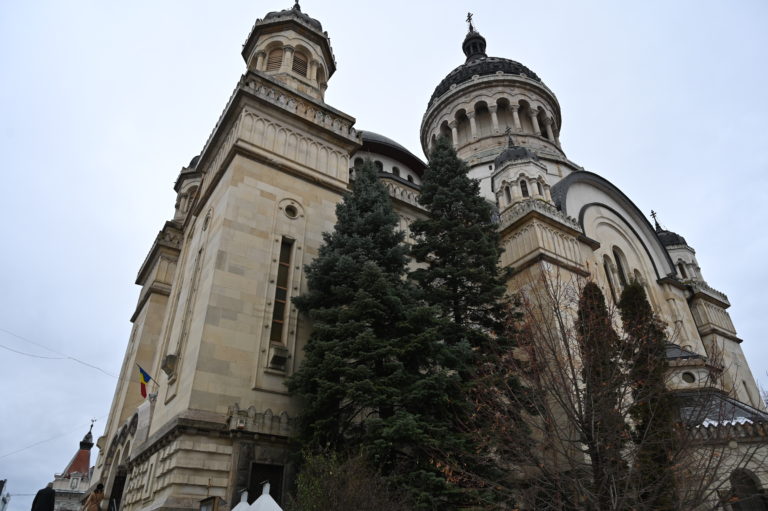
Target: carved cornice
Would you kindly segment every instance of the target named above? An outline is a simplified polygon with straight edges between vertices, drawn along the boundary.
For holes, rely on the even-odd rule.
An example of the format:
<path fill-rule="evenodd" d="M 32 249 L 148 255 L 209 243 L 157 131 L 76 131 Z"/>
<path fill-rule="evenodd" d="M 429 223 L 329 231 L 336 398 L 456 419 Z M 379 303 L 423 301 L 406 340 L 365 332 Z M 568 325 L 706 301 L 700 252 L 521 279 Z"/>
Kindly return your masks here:
<path fill-rule="evenodd" d="M 204 208 L 223 164 L 230 159 L 233 148 L 241 137 L 239 126 L 243 118 L 243 114 L 254 100 L 278 109 L 302 124 L 308 124 L 322 133 L 316 140 L 336 144 L 339 150 L 350 153 L 362 145 L 361 136 L 354 127 L 354 118 L 310 97 L 289 89 L 267 76 L 254 72 L 248 72 L 240 80 L 209 137 L 202 152 L 197 166 L 204 174 L 201 197 L 195 207 L 194 214 L 199 215 Z M 268 110 L 260 107 L 256 109 L 263 115 L 267 115 Z M 231 125 L 224 130 L 226 124 Z"/>
<path fill-rule="evenodd" d="M 711 287 L 702 281 L 696 280 L 684 281 L 692 293 L 690 300 L 694 300 L 698 298 L 715 304 L 725 309 L 729 308 L 730 304 L 727 295 Z"/>
<path fill-rule="evenodd" d="M 406 203 L 411 206 L 420 210 L 425 210 L 418 202 L 418 198 L 420 194 L 418 185 L 391 174 L 380 172 L 378 175 L 379 179 L 384 183 L 392 199 Z"/>
<path fill-rule="evenodd" d="M 146 278 L 159 257 L 161 253 L 165 253 L 172 259 L 178 256 L 182 245 L 183 235 L 178 224 L 171 221 L 167 221 L 157 236 L 137 275 L 136 285 L 144 285 Z"/>
<path fill-rule="evenodd" d="M 689 433 L 692 440 L 706 444 L 715 443 L 726 443 L 731 441 L 742 442 L 766 442 L 768 439 L 768 422 L 753 422 L 749 421 L 744 423 L 732 422 L 721 424 L 705 426 L 700 426 L 689 429 Z"/>
<path fill-rule="evenodd" d="M 219 414 L 207 414 L 211 417 L 200 417 L 178 416 L 167 423 L 159 430 L 148 438 L 137 450 L 135 455 L 130 459 L 129 468 L 144 461 L 157 451 L 168 445 L 174 440 L 183 434 L 202 435 L 216 437 L 229 437 L 229 432 L 221 421 L 224 417 Z"/>
<path fill-rule="evenodd" d="M 706 336 L 714 334 L 740 344 L 744 341 L 733 333 L 720 327 L 713 325 L 710 323 L 708 327 L 704 328 L 697 328 L 698 333 L 702 338 Z"/>
<path fill-rule="evenodd" d="M 502 232 L 514 227 L 527 216 L 531 214 L 536 214 L 549 223 L 559 228 L 565 228 L 565 230 L 576 236 L 583 234 L 577 221 L 561 212 L 553 205 L 542 200 L 534 199 L 527 199 L 514 204 L 502 211 L 500 215 L 499 230 Z"/>
<path fill-rule="evenodd" d="M 200 157 L 197 168 L 201 169 L 204 174 L 210 170 L 210 163 L 212 147 L 220 128 L 240 94 L 248 94 L 311 123 L 341 139 L 353 145 L 362 144 L 361 137 L 353 127 L 355 119 L 341 112 L 296 91 L 292 91 L 269 77 L 251 71 L 241 77 L 208 138 Z"/>
<path fill-rule="evenodd" d="M 530 267 L 540 263 L 548 263 L 573 273 L 582 277 L 589 277 L 591 273 L 583 268 L 565 262 L 558 258 L 552 256 L 548 254 L 541 253 L 517 266 L 513 267 L 512 276 L 517 275 Z"/>

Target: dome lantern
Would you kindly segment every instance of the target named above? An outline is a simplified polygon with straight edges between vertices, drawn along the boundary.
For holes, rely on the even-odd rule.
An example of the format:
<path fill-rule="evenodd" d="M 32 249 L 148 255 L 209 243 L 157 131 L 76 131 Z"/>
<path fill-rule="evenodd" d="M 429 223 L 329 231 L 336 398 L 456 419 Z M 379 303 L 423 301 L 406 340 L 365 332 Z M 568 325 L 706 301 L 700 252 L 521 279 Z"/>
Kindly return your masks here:
<path fill-rule="evenodd" d="M 468 22 L 469 28 L 468 33 L 463 42 L 462 47 L 463 51 L 466 56 L 468 61 L 487 57 L 485 52 L 486 46 L 486 40 L 480 33 L 476 31 L 473 22 L 473 13 L 468 13 L 466 21 Z"/>

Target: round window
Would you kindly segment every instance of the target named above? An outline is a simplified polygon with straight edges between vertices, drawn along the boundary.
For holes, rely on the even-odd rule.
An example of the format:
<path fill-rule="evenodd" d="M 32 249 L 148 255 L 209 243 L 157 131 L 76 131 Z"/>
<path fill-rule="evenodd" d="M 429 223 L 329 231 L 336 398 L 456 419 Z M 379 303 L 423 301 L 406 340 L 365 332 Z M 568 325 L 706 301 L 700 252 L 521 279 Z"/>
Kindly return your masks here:
<path fill-rule="evenodd" d="M 287 205 L 284 210 L 286 215 L 290 218 L 296 218 L 298 215 L 298 209 L 293 205 Z"/>
<path fill-rule="evenodd" d="M 694 374 L 690 372 L 683 372 L 682 377 L 683 381 L 687 383 L 693 383 L 697 380 Z"/>

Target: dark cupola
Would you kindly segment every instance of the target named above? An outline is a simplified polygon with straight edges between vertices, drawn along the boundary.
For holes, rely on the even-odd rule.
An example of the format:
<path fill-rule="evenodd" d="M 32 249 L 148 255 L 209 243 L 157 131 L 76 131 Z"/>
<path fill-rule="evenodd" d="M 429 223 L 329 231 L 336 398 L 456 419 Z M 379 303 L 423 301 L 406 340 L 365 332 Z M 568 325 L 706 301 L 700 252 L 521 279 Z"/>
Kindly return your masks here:
<path fill-rule="evenodd" d="M 467 17 L 467 21 L 469 25 L 469 30 L 462 45 L 463 51 L 467 58 L 467 62 L 474 59 L 487 57 L 485 52 L 486 46 L 486 40 L 480 33 L 475 30 L 472 19 L 473 14 L 469 13 Z"/>
<path fill-rule="evenodd" d="M 513 162 L 523 160 L 533 160 L 538 161 L 539 159 L 537 154 L 533 151 L 526 147 L 514 145 L 515 144 L 509 129 L 507 134 L 508 140 L 508 144 L 506 149 L 495 158 L 494 163 L 494 168 L 499 169 L 507 162 L 511 161 Z"/>

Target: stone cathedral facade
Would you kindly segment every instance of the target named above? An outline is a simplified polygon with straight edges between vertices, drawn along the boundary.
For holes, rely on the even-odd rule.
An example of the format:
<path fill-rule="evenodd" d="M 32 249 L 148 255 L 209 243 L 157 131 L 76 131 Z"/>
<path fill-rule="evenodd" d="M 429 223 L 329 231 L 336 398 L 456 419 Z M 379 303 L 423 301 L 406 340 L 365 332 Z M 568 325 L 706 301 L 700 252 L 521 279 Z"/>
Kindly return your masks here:
<path fill-rule="evenodd" d="M 139 300 L 131 318 L 133 327 L 104 435 L 98 439 L 99 454 L 91 481 L 104 483 L 110 510 L 197 509 L 207 497 L 228 508 L 238 501 L 237 492 L 268 480 L 279 503 L 292 476 L 288 444 L 299 405 L 286 391 L 284 380 L 299 367 L 310 326 L 290 301 L 306 290 L 304 267 L 317 253 L 324 233 L 336 223 L 334 211 L 362 159 L 372 158 L 407 231 L 409 221 L 423 214 L 417 202 L 425 162 L 394 141 L 379 134 L 356 130 L 354 117 L 325 103 L 324 92 L 337 67 L 330 41 L 320 22 L 303 13 L 298 5 L 257 20 L 241 51 L 247 67 L 199 156 L 182 168 L 174 187 L 177 194 L 174 217 L 164 223 L 138 273 Z M 726 392 L 741 442 L 764 442 L 764 407 L 728 312 L 728 297 L 706 283 L 692 247 L 681 236 L 651 224 L 629 198 L 606 179 L 570 161 L 560 144 L 561 110 L 556 96 L 532 70 L 515 61 L 486 55 L 486 40 L 471 27 L 462 45 L 466 59 L 438 84 L 427 104 L 419 132 L 425 154 L 440 135 L 449 137 L 488 200 L 497 205 L 504 250 L 502 264 L 516 269 L 509 285 L 513 292 L 523 276 L 554 269 L 566 276 L 596 280 L 610 301 L 631 278 L 643 282 L 655 310 L 673 331 L 675 343 L 669 345 L 670 386 L 682 392 L 695 392 L 707 384 L 713 353 L 722 359 L 718 387 Z M 146 400 L 139 392 L 137 363 L 153 377 Z M 757 468 L 742 475 L 759 491 L 767 476 Z"/>

